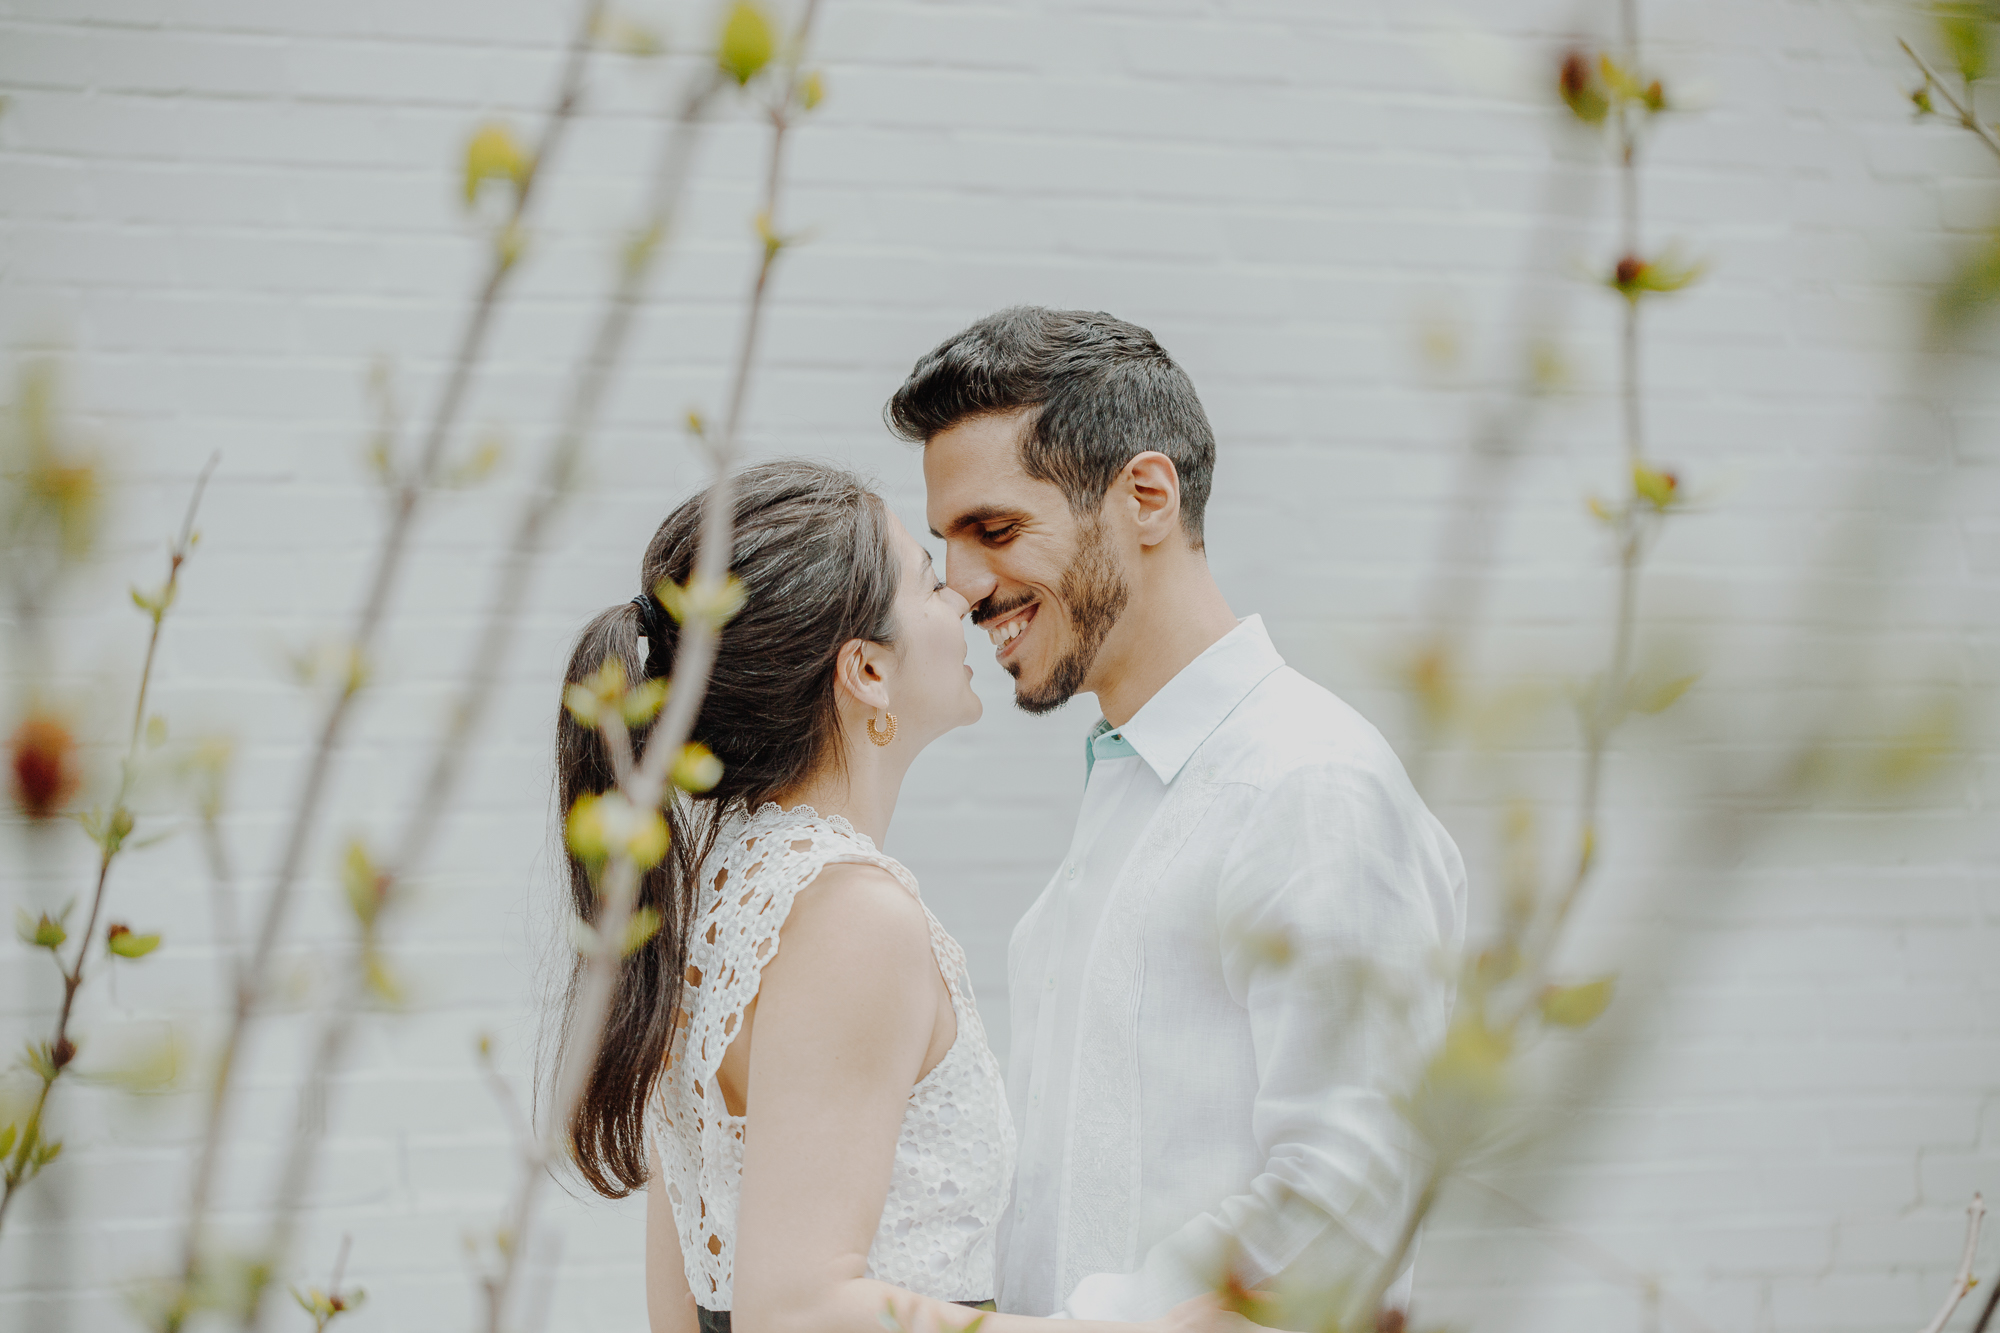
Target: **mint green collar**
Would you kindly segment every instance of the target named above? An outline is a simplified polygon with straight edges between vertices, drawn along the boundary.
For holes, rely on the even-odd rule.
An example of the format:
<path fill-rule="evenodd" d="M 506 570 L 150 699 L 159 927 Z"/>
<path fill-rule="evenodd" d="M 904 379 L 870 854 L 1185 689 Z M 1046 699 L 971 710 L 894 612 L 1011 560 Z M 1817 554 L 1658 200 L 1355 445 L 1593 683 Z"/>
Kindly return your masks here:
<path fill-rule="evenodd" d="M 1120 731 L 1114 730 L 1108 720 L 1101 718 L 1086 738 L 1086 783 L 1097 759 L 1137 758 L 1138 752 Z"/>
<path fill-rule="evenodd" d="M 1252 614 L 1198 656 L 1157 692 L 1122 727 L 1114 728 L 1102 718 L 1086 740 L 1087 775 L 1098 759 L 1140 757 L 1165 785 L 1171 782 L 1203 742 L 1262 680 L 1284 664 L 1259 617 Z"/>

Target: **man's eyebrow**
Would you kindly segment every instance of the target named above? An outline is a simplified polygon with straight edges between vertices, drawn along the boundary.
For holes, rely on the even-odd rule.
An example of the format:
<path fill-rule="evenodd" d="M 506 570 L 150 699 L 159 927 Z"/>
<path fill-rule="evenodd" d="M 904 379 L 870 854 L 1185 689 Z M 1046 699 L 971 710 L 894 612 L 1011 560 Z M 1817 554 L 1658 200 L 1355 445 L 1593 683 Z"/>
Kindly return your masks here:
<path fill-rule="evenodd" d="M 960 532 L 968 527 L 1001 519 L 1018 518 L 1018 509 L 999 505 L 984 505 L 965 511 L 947 525 L 946 531 L 941 533 L 935 528 L 931 529 L 932 535 L 944 540 L 948 534 Z"/>

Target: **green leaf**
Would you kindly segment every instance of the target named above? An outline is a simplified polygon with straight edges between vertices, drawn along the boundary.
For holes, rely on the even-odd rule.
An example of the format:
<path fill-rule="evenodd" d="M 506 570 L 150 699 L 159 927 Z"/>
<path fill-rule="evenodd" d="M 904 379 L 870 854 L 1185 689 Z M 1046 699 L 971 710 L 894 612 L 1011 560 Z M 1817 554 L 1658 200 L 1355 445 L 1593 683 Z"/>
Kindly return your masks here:
<path fill-rule="evenodd" d="M 475 202 L 481 184 L 490 179 L 507 179 L 518 188 L 526 179 L 530 170 L 530 159 L 509 128 L 498 122 L 487 122 L 476 131 L 466 148 L 464 166 L 464 199 L 468 207 Z"/>
<path fill-rule="evenodd" d="M 368 990 L 387 1006 L 400 1007 L 406 999 L 406 991 L 400 980 L 396 977 L 379 950 L 371 948 L 366 952 L 364 976 Z"/>
<path fill-rule="evenodd" d="M 147 745 L 151 748 L 158 748 L 166 743 L 168 736 L 168 724 L 163 716 L 155 714 L 147 719 L 144 735 Z"/>
<path fill-rule="evenodd" d="M 826 94 L 824 77 L 821 71 L 811 71 L 801 80 L 798 91 L 798 100 L 802 109 L 808 112 L 815 110 L 824 100 Z"/>
<path fill-rule="evenodd" d="M 709 584 L 697 586 L 693 580 L 685 587 L 665 579 L 653 589 L 655 599 L 679 624 L 686 625 L 697 619 L 707 619 L 718 629 L 739 611 L 747 599 L 747 588 L 732 574 L 725 579 L 720 587 Z"/>
<path fill-rule="evenodd" d="M 145 956 L 157 948 L 161 942 L 161 933 L 138 934 L 122 923 L 113 923 L 107 932 L 106 947 L 111 954 L 128 959 L 137 959 Z"/>
<path fill-rule="evenodd" d="M 642 907 L 635 910 L 628 919 L 621 956 L 629 957 L 651 940 L 658 932 L 661 926 L 661 915 L 651 907 Z"/>
<path fill-rule="evenodd" d="M 11 1152 L 17 1138 L 18 1132 L 17 1127 L 12 1124 L 0 1126 L 0 1159 L 4 1157 Z"/>
<path fill-rule="evenodd" d="M 1611 1000 L 1614 987 L 1614 977 L 1606 976 L 1593 981 L 1569 986 L 1551 986 L 1545 989 L 1539 999 L 1539 1006 L 1544 1021 L 1552 1025 L 1573 1028 L 1585 1028 L 1604 1012 Z"/>
<path fill-rule="evenodd" d="M 377 870 L 365 846 L 358 837 L 349 841 L 342 863 L 342 882 L 351 907 L 364 929 L 372 927 L 383 905 L 387 889 L 387 877 Z"/>
<path fill-rule="evenodd" d="M 775 37 L 771 23 L 760 7 L 746 0 L 739 0 L 732 7 L 725 22 L 718 50 L 718 64 L 721 70 L 744 86 L 768 65 L 775 51 Z"/>
<path fill-rule="evenodd" d="M 1937 6 L 1939 30 L 1954 63 L 1967 83 L 1978 82 L 1988 72 L 1990 59 L 1988 23 L 1994 16 L 1985 5 L 1974 3 L 1944 3 Z"/>
<path fill-rule="evenodd" d="M 699 743 L 691 743 L 683 746 L 672 768 L 671 779 L 676 786 L 691 793 L 704 793 L 715 787 L 724 774 L 724 764 L 707 747 Z"/>
<path fill-rule="evenodd" d="M 1644 682 L 1636 678 L 1628 683 L 1627 700 L 1628 706 L 1635 711 L 1647 714 L 1659 714 L 1677 702 L 1699 678 L 1699 672 L 1655 683 Z"/>
<path fill-rule="evenodd" d="M 668 682 L 666 678 L 654 677 L 646 680 L 626 694 L 620 702 L 621 712 L 627 727 L 637 727 L 650 722 L 659 712 L 667 696 Z"/>

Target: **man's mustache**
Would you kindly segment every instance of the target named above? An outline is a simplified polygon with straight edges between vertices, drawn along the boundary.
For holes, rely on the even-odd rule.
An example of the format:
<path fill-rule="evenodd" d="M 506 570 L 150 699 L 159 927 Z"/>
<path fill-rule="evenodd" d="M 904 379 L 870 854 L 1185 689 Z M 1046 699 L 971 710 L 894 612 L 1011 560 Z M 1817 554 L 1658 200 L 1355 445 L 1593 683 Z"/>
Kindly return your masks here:
<path fill-rule="evenodd" d="M 976 625 L 984 625 L 992 621 L 1006 617 L 1038 600 L 1034 594 L 1022 594 L 1010 601 L 1000 602 L 995 600 L 997 594 L 981 601 L 971 610 L 971 620 Z"/>

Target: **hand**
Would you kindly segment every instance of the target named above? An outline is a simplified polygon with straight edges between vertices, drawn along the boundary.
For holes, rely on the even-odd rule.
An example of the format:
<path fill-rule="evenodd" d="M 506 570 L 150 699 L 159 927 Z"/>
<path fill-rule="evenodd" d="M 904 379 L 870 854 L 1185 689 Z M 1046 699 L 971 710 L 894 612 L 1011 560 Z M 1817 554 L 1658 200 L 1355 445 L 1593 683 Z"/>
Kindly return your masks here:
<path fill-rule="evenodd" d="M 1211 1292 L 1184 1302 L 1160 1318 L 1141 1326 L 1149 1333 L 1261 1333 L 1261 1326 L 1224 1306 L 1220 1298 Z"/>

